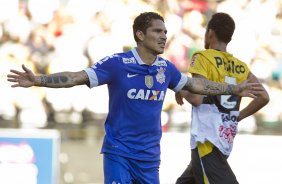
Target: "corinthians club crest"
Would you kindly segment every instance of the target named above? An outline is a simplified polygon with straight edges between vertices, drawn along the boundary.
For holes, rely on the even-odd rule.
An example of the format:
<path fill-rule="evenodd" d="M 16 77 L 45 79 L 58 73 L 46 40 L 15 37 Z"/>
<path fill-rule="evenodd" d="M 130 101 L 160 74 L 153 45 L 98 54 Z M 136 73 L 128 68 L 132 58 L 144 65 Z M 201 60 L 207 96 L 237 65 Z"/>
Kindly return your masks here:
<path fill-rule="evenodd" d="M 156 78 L 157 82 L 160 82 L 158 83 L 163 84 L 165 81 L 165 76 L 164 71 L 165 73 L 165 68 L 159 67 L 161 68 L 157 69 L 158 73 L 157 72 Z"/>
<path fill-rule="evenodd" d="M 153 84 L 153 77 L 149 75 L 146 75 L 145 78 L 145 84 L 149 89 L 152 88 Z"/>

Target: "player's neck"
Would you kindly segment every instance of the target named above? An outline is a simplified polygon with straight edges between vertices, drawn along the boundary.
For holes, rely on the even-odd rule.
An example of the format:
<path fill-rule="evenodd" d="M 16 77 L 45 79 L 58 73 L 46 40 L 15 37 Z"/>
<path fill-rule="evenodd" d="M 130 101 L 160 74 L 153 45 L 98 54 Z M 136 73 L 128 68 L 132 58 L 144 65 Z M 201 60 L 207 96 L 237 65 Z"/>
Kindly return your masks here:
<path fill-rule="evenodd" d="M 218 43 L 211 44 L 209 48 L 212 49 L 220 51 L 226 52 L 227 45 L 225 43 L 221 42 L 216 42 Z"/>
<path fill-rule="evenodd" d="M 140 47 L 137 47 L 136 49 L 139 56 L 145 64 L 150 65 L 154 63 L 157 56 L 153 54 L 152 54 L 149 52 L 145 50 Z"/>

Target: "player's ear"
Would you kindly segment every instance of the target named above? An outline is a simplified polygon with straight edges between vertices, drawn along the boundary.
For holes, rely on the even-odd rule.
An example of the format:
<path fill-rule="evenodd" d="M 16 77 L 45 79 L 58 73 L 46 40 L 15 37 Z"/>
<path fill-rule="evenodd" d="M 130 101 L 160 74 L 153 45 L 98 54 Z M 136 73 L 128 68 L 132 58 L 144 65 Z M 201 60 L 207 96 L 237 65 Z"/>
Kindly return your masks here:
<path fill-rule="evenodd" d="M 208 29 L 206 32 L 206 36 L 209 37 L 213 34 L 214 31 L 212 29 Z"/>
<path fill-rule="evenodd" d="M 209 33 L 210 37 L 217 37 L 217 36 L 214 30 L 213 29 L 209 29 Z"/>
<path fill-rule="evenodd" d="M 140 41 L 143 41 L 144 39 L 144 33 L 142 31 L 138 30 L 136 33 L 136 35 Z"/>

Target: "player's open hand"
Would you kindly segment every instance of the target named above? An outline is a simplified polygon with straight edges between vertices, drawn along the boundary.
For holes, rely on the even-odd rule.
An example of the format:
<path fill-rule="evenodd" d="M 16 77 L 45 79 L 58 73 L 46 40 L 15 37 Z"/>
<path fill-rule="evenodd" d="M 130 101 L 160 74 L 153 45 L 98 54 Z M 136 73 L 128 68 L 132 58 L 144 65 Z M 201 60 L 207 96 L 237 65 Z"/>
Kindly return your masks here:
<path fill-rule="evenodd" d="M 236 84 L 235 90 L 235 94 L 239 96 L 246 97 L 256 98 L 260 93 L 264 91 L 264 88 L 261 83 L 251 83 L 249 82 L 251 81 L 247 80 L 243 82 L 237 85 Z"/>
<path fill-rule="evenodd" d="M 15 83 L 10 87 L 30 87 L 34 85 L 35 81 L 35 77 L 32 71 L 29 69 L 24 65 L 22 65 L 22 69 L 25 71 L 21 72 L 16 70 L 11 70 L 9 71 L 13 74 L 8 74 L 7 77 L 7 81 Z"/>

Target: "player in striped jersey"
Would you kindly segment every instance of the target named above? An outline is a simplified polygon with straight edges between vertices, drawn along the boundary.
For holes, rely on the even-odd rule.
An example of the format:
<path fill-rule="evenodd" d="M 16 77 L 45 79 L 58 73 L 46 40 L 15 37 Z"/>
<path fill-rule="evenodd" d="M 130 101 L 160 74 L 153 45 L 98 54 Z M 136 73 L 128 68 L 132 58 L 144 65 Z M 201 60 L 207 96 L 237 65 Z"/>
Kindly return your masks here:
<path fill-rule="evenodd" d="M 13 87 L 21 87 L 40 86 L 53 88 L 70 87 L 78 85 L 86 85 L 91 88 L 97 86 L 107 84 L 109 95 L 109 111 L 105 123 L 105 136 L 101 152 L 104 154 L 104 183 L 108 184 L 119 183 L 123 184 L 128 183 L 159 184 L 160 146 L 160 142 L 162 134 L 161 119 L 161 112 L 163 103 L 167 89 L 178 91 L 182 89 L 190 90 L 192 92 L 202 94 L 235 94 L 254 97 L 261 89 L 261 85 L 252 83 L 243 83 L 239 85 L 229 85 L 216 83 L 203 79 L 192 79 L 179 72 L 172 63 L 158 55 L 163 53 L 167 38 L 167 31 L 165 26 L 163 17 L 156 13 L 152 12 L 146 12 L 139 15 L 134 21 L 133 27 L 134 37 L 138 46 L 127 52 L 114 54 L 106 57 L 92 66 L 82 71 L 74 72 L 61 72 L 53 74 L 40 76 L 35 75 L 30 70 L 23 66 L 24 73 L 16 70 L 11 70 L 12 74 L 8 74 L 8 80 L 15 83 Z"/>
<path fill-rule="evenodd" d="M 205 96 L 193 94 L 187 91 L 182 91 L 176 94 L 176 99 L 179 104 L 183 104 L 183 97 L 193 105 L 192 109 L 191 138 L 190 142 L 192 151 L 191 161 L 187 168 L 177 180 L 176 184 L 234 184 L 238 183 L 236 178 L 227 161 L 228 156 L 231 152 L 233 145 L 233 140 L 236 135 L 238 122 L 258 111 L 268 103 L 269 97 L 267 92 L 264 89 L 260 94 L 249 103 L 244 109 L 240 110 L 241 97 L 236 95 L 218 95 L 214 96 L 210 95 Z M 255 75 L 251 73 L 247 65 L 231 54 L 227 52 L 227 45 L 231 40 L 235 27 L 235 22 L 227 13 L 215 13 L 208 23 L 205 35 L 205 50 L 197 52 L 194 54 L 188 71 L 192 74 L 193 78 L 201 78 L 210 80 L 221 83 L 233 84 L 237 84 L 247 80 L 254 82 L 259 82 Z"/>

